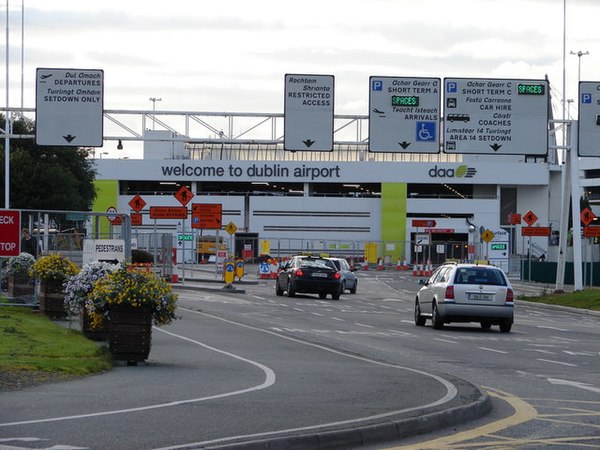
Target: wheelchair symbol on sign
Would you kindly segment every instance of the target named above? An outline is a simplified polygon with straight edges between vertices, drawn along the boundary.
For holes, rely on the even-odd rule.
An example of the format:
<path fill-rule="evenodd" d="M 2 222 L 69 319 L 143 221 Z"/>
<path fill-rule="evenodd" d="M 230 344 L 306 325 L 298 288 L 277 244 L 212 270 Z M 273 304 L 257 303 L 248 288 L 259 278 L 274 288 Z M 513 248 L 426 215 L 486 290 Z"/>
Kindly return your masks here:
<path fill-rule="evenodd" d="M 422 122 L 418 121 L 416 124 L 416 142 L 429 142 L 435 140 L 435 122 Z"/>

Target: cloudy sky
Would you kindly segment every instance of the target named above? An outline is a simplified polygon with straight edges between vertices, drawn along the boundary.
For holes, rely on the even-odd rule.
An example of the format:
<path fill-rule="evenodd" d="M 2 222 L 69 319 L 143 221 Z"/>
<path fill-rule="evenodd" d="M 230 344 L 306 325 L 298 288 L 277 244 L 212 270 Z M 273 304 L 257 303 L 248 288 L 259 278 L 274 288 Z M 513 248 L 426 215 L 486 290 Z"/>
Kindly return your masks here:
<path fill-rule="evenodd" d="M 105 109 L 152 110 L 151 97 L 162 98 L 155 108 L 168 110 L 282 113 L 284 106 L 284 77 L 285 73 L 334 75 L 336 87 L 335 114 L 368 114 L 368 80 L 370 75 L 496 78 L 543 78 L 548 75 L 554 93 L 562 99 L 563 67 L 563 0 L 303 0 L 297 3 L 278 0 L 173 0 L 169 2 L 162 0 L 25 0 L 24 72 L 24 107 L 35 107 L 35 69 L 39 67 L 103 69 L 105 78 Z M 589 55 L 581 57 L 582 80 L 600 80 L 600 34 L 597 23 L 600 12 L 600 0 L 567 0 L 567 51 L 589 51 Z M 21 95 L 21 0 L 8 0 L 10 15 L 10 104 L 19 107 Z M 567 98 L 577 99 L 578 56 L 567 55 Z M 2 9 L 1 80 L 5 73 L 5 17 L 7 0 L 1 0 Z M 5 105 L 5 81 L 0 85 L 0 104 Z"/>

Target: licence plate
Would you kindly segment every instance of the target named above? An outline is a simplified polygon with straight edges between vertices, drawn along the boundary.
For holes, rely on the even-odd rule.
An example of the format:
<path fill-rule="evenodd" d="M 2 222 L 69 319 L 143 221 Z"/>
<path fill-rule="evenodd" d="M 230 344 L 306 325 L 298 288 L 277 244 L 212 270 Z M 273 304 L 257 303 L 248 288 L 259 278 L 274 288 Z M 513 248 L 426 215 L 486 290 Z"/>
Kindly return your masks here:
<path fill-rule="evenodd" d="M 327 278 L 328 274 L 326 273 L 314 272 L 316 273 L 312 273 L 311 277 L 323 278 Z"/>
<path fill-rule="evenodd" d="M 477 301 L 490 301 L 494 298 L 491 294 L 473 293 L 469 293 L 468 295 L 468 299 L 470 300 Z"/>

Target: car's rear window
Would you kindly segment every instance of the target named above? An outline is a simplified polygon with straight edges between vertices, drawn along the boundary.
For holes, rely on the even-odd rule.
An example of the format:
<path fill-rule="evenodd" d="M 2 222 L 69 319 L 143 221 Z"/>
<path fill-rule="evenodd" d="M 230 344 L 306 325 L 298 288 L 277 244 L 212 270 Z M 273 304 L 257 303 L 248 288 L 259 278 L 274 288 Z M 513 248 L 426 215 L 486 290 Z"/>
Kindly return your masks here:
<path fill-rule="evenodd" d="M 301 267 L 327 268 L 330 269 L 337 270 L 335 266 L 332 261 L 327 260 L 323 259 L 310 259 L 306 258 L 308 259 L 302 259 L 301 262 Z"/>
<path fill-rule="evenodd" d="M 454 282 L 456 284 L 471 284 L 494 285 L 506 286 L 506 281 L 504 275 L 500 270 L 487 268 L 470 267 L 468 268 L 460 268 L 457 270 Z"/>

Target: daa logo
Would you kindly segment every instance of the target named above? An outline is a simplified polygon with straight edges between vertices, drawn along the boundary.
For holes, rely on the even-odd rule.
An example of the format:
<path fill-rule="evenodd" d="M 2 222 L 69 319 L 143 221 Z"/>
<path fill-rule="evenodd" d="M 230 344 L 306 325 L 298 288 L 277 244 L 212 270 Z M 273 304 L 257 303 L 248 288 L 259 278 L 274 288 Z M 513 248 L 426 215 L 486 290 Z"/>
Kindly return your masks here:
<path fill-rule="evenodd" d="M 471 178 L 475 176 L 477 172 L 476 168 L 465 166 L 467 165 L 461 165 L 456 168 L 440 168 L 436 165 L 427 172 L 431 178 Z"/>

